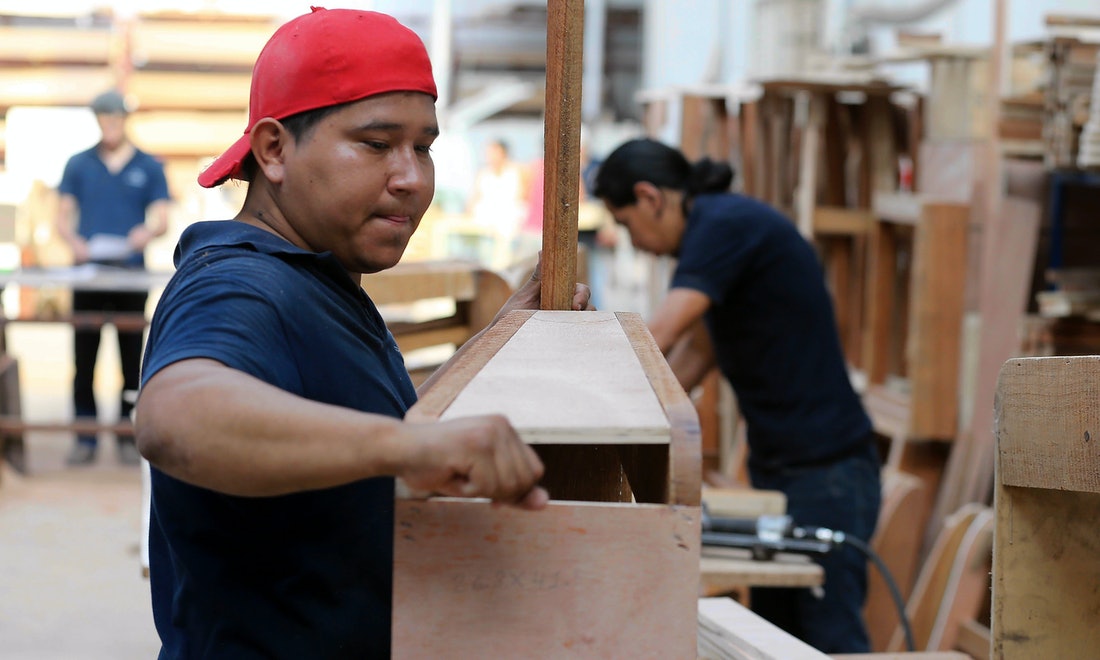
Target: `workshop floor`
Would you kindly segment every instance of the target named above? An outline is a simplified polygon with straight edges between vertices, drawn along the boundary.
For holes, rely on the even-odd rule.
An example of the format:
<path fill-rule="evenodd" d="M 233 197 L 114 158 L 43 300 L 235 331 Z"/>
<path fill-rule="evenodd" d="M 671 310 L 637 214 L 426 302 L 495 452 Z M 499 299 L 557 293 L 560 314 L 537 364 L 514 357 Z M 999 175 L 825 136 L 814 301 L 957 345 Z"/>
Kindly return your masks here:
<path fill-rule="evenodd" d="M 113 442 L 102 442 L 96 465 L 77 469 L 63 465 L 72 439 L 67 433 L 34 433 L 25 438 L 28 473 L 22 476 L 5 466 L 0 474 L 0 656 L 8 660 L 131 660 L 155 658 L 160 646 L 152 622 L 147 579 L 142 577 L 139 550 L 141 499 L 140 469 L 117 464 Z M 24 415 L 33 421 L 55 421 L 68 416 L 71 381 L 71 334 L 61 325 L 21 324 L 7 327 L 8 349 L 20 362 Z M 97 376 L 97 393 L 100 403 L 117 397 L 117 349 L 110 331 L 104 333 Z"/>

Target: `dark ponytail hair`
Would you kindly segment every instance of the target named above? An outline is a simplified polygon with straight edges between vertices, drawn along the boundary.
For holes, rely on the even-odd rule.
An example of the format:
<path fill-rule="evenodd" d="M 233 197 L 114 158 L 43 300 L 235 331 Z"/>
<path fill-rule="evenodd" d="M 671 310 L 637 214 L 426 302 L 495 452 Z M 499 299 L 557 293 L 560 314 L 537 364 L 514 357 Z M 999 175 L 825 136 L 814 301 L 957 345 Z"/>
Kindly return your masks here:
<path fill-rule="evenodd" d="M 679 190 L 685 192 L 685 203 L 696 195 L 701 194 L 728 191 L 733 179 L 733 169 L 726 163 L 713 161 L 706 157 L 692 165 L 680 151 L 652 139 L 636 139 L 627 142 L 615 149 L 602 163 L 595 178 L 594 195 L 616 208 L 633 205 L 637 200 L 633 186 L 640 181 L 646 181 L 658 187 Z"/>

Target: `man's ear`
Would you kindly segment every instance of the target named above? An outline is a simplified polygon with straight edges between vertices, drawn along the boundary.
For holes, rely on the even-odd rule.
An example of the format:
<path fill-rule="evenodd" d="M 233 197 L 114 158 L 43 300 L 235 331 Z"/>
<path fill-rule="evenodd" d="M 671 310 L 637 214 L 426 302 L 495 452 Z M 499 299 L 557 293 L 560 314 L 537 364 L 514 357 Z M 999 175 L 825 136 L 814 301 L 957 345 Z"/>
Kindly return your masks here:
<path fill-rule="evenodd" d="M 649 207 L 656 211 L 663 201 L 663 196 L 659 188 L 651 182 L 645 181 L 639 181 L 634 184 L 633 189 L 634 194 L 637 199 L 639 204 Z"/>
<path fill-rule="evenodd" d="M 257 171 L 270 181 L 274 183 L 281 183 L 285 175 L 285 161 L 292 138 L 289 133 L 279 121 L 271 118 L 265 118 L 258 121 L 250 133 L 250 147 L 257 164 Z"/>

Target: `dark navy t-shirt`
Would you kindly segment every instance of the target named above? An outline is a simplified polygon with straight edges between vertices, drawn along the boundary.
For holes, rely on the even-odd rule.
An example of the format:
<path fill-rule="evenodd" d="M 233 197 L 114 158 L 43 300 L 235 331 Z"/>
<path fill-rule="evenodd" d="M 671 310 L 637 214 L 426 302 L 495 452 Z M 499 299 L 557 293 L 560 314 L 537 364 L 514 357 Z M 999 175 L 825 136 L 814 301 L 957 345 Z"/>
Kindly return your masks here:
<path fill-rule="evenodd" d="M 389 654 L 392 571 L 393 479 L 377 477 L 340 487 L 274 497 L 236 497 L 190 485 L 153 469 L 150 560 L 154 620 L 163 644 L 161 658 L 382 658 Z M 191 358 L 211 358 L 296 395 L 330 404 L 402 418 L 416 396 L 398 348 L 374 305 L 329 253 L 315 254 L 297 248 L 273 234 L 236 221 L 196 223 L 185 231 L 175 253 L 177 272 L 162 295 L 151 323 L 141 383 L 172 363 Z"/>
<path fill-rule="evenodd" d="M 751 466 L 759 470 L 814 464 L 854 451 L 868 442 L 872 425 L 850 382 L 839 339 L 836 321 L 818 256 L 789 220 L 762 202 L 735 194 L 696 196 L 690 212 L 671 286 L 695 289 L 706 295 L 712 303 L 705 318 L 715 349 L 718 366 L 733 387 L 746 422 Z"/>
<path fill-rule="evenodd" d="M 58 187 L 59 193 L 72 195 L 76 199 L 79 212 L 78 234 L 86 240 L 97 234 L 125 236 L 136 226 L 144 223 L 148 206 L 154 202 L 170 198 L 162 165 L 150 155 L 138 149 L 130 160 L 116 173 L 110 172 L 97 153 L 97 146 L 71 156 L 67 163 Z M 134 266 L 144 265 L 142 254 L 132 254 L 127 263 Z"/>

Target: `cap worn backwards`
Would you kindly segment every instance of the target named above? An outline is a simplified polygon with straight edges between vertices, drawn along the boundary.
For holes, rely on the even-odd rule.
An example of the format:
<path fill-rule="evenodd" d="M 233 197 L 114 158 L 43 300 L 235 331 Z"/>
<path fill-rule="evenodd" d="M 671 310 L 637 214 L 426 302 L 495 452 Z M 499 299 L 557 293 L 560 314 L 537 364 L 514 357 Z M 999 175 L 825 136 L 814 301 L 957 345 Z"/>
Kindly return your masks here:
<path fill-rule="evenodd" d="M 397 91 L 423 92 L 437 99 L 437 92 L 426 47 L 417 34 L 389 15 L 368 11 L 311 7 L 311 13 L 293 19 L 279 28 L 267 42 L 257 59 L 252 72 L 248 124 L 242 136 L 198 176 L 198 183 L 204 187 L 215 187 L 230 178 L 242 178 L 241 166 L 250 151 L 250 132 L 259 120 L 266 118 L 283 119 L 302 112 L 359 100 L 378 94 Z"/>

